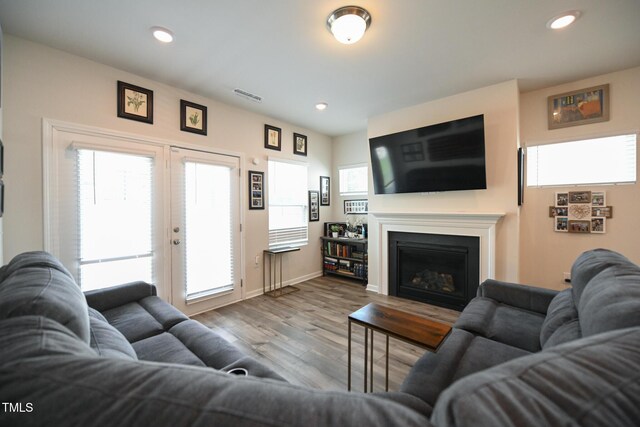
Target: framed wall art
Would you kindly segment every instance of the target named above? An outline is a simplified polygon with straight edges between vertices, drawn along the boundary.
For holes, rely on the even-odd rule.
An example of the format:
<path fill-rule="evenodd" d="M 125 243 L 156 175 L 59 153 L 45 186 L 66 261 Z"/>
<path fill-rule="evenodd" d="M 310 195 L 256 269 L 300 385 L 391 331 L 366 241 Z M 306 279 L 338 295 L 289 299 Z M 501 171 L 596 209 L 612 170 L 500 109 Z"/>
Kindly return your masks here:
<path fill-rule="evenodd" d="M 270 149 L 274 150 L 281 151 L 281 137 L 282 129 L 269 125 L 265 124 L 264 131 L 264 147 Z"/>
<path fill-rule="evenodd" d="M 307 156 L 307 136 L 296 133 L 293 133 L 293 143 L 294 145 L 293 150 L 294 154 L 299 155 Z"/>
<path fill-rule="evenodd" d="M 319 221 L 320 216 L 319 215 L 319 191 L 311 190 L 308 192 L 309 212 L 309 221 L 311 222 L 315 221 Z"/>
<path fill-rule="evenodd" d="M 330 206 L 330 177 L 326 176 L 320 176 L 320 206 Z"/>
<path fill-rule="evenodd" d="M 207 108 L 208 107 L 180 99 L 180 127 L 181 131 L 185 131 L 202 135 L 207 135 Z"/>
<path fill-rule="evenodd" d="M 355 213 L 361 214 L 368 213 L 368 200 L 364 199 L 360 200 L 344 200 L 344 213 L 347 214 L 357 214 Z"/>
<path fill-rule="evenodd" d="M 264 172 L 254 171 L 249 171 L 248 174 L 249 196 L 249 210 L 260 210 L 264 209 L 265 192 L 264 191 L 265 189 Z"/>
<path fill-rule="evenodd" d="M 117 116 L 123 118 L 153 124 L 153 91 L 134 85 L 120 81 L 117 81 Z"/>
<path fill-rule="evenodd" d="M 554 231 L 560 232 L 577 233 L 587 233 L 604 234 L 606 231 L 606 220 L 612 218 L 613 206 L 606 206 L 606 191 L 571 191 L 569 192 L 561 192 L 555 193 L 555 206 L 549 206 L 549 217 L 553 218 L 554 222 Z"/>
<path fill-rule="evenodd" d="M 568 92 L 548 97 L 548 129 L 555 129 L 573 126 L 600 122 L 609 120 L 609 85 L 605 84 L 576 91 Z"/>

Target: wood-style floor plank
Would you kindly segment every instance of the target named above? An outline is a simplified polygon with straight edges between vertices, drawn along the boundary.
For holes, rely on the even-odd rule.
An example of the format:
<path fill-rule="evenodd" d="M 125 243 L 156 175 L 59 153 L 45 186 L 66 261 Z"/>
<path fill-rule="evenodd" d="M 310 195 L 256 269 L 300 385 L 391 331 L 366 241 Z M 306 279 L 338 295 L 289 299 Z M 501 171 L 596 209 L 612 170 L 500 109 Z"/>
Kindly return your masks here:
<path fill-rule="evenodd" d="M 239 347 L 243 351 L 261 361 L 292 383 L 328 390 L 347 390 L 348 315 L 367 304 L 374 302 L 450 324 L 458 318 L 459 312 L 400 298 L 381 295 L 369 292 L 358 282 L 328 276 L 314 279 L 295 285 L 301 290 L 278 298 L 260 296 L 198 315 L 194 318 Z M 390 390 L 397 390 L 414 363 L 425 352 L 421 348 L 390 338 L 389 383 Z M 352 328 L 352 390 L 363 391 L 364 328 L 354 324 Z M 384 391 L 385 335 L 374 333 L 374 391 Z"/>

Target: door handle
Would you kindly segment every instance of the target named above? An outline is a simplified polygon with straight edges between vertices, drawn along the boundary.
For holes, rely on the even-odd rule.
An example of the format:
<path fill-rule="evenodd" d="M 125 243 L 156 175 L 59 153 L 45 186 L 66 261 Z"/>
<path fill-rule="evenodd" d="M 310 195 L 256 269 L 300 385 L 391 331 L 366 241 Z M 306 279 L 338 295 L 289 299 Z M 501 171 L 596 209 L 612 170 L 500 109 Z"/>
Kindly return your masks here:
<path fill-rule="evenodd" d="M 181 243 L 180 239 L 175 239 L 171 242 L 175 245 L 179 245 Z"/>

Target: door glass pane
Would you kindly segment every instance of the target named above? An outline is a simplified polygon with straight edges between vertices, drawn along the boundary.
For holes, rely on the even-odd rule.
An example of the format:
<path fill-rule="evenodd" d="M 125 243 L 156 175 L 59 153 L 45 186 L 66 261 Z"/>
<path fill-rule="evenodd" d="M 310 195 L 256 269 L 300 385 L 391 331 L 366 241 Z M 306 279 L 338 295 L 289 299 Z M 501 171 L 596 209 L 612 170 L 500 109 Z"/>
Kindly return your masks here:
<path fill-rule="evenodd" d="M 185 232 L 186 288 L 187 300 L 217 292 L 233 289 L 233 258 L 232 237 L 231 168 L 212 164 L 189 162 L 185 162 Z"/>
<path fill-rule="evenodd" d="M 139 280 L 151 283 L 153 278 L 152 203 L 152 173 L 153 159 L 145 156 L 82 149 L 78 151 L 77 171 L 78 184 L 80 283 L 84 291 Z"/>

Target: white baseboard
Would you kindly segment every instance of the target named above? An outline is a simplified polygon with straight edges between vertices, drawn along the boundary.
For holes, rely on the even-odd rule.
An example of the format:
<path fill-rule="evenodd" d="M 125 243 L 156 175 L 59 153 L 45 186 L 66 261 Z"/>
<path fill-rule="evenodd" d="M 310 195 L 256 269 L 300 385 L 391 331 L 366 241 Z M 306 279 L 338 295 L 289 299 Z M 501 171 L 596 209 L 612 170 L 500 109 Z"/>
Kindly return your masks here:
<path fill-rule="evenodd" d="M 293 285 L 322 276 L 322 271 L 319 271 L 312 273 L 292 279 L 287 280 L 282 282 L 282 286 L 284 287 Z M 262 286 L 260 288 L 246 293 L 244 300 L 256 297 L 263 294 Z"/>
<path fill-rule="evenodd" d="M 379 286 L 371 283 L 368 283 L 366 289 L 368 291 L 372 292 L 379 293 Z"/>

